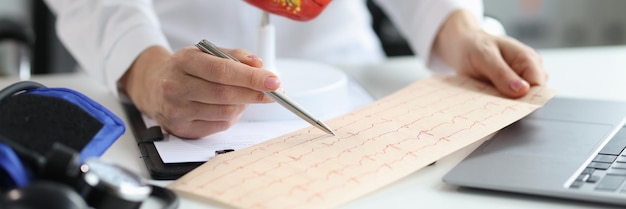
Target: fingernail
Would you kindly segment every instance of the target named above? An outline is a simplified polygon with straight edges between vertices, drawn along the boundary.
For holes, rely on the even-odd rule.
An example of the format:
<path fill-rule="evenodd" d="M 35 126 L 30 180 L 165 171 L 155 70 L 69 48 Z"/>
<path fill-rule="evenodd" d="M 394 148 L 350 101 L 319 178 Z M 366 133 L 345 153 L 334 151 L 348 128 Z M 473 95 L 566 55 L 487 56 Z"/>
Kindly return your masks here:
<path fill-rule="evenodd" d="M 247 57 L 252 60 L 258 60 L 262 62 L 263 60 L 259 57 L 255 55 L 248 55 Z"/>
<path fill-rule="evenodd" d="M 273 76 L 270 76 L 265 79 L 264 84 L 265 88 L 272 90 L 274 90 L 280 87 L 280 83 L 281 83 L 279 79 L 278 78 Z"/>
<path fill-rule="evenodd" d="M 509 84 L 509 88 L 515 92 L 519 92 L 523 87 L 526 87 L 530 85 L 524 80 L 515 80 L 517 81 L 513 81 Z"/>

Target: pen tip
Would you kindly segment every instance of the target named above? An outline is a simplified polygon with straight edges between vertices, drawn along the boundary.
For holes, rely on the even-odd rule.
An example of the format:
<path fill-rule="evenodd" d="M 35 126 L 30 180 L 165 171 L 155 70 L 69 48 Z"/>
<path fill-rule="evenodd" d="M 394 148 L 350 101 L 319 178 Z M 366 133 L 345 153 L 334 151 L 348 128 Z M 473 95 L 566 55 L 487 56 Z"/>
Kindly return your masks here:
<path fill-rule="evenodd" d="M 336 136 L 336 133 L 331 129 L 326 126 L 325 129 L 328 134 L 332 134 L 330 135 Z"/>
<path fill-rule="evenodd" d="M 334 131 L 329 127 L 327 125 L 320 121 L 316 121 L 316 126 L 325 132 L 334 136 L 336 135 Z"/>

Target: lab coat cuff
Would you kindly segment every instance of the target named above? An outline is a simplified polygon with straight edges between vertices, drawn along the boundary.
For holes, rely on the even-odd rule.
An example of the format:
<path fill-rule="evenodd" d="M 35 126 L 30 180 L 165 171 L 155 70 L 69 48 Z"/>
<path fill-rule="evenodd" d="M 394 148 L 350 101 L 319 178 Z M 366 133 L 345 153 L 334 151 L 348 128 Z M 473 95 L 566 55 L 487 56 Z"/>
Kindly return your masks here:
<path fill-rule="evenodd" d="M 417 31 L 424 35 L 419 37 L 423 39 L 412 43 L 412 48 L 416 50 L 420 58 L 426 62 L 427 67 L 437 73 L 449 74 L 455 72 L 441 60 L 439 56 L 432 54 L 433 45 L 438 34 L 441 28 L 449 16 L 454 12 L 462 9 L 471 12 L 477 20 L 482 21 L 483 13 L 483 6 L 482 2 L 469 0 L 459 1 L 432 1 L 440 5 L 429 7 L 423 7 L 425 8 L 429 8 L 424 11 L 419 11 L 427 14 L 422 17 L 430 17 L 417 20 L 418 24 Z"/>
<path fill-rule="evenodd" d="M 118 81 L 125 73 L 128 70 L 135 60 L 143 51 L 152 46 L 161 46 L 171 51 L 171 48 L 166 38 L 160 29 L 150 25 L 144 25 L 135 28 L 122 37 L 114 44 L 110 53 L 104 64 L 105 76 L 105 81 L 108 89 L 117 97 L 119 97 L 119 88 Z"/>

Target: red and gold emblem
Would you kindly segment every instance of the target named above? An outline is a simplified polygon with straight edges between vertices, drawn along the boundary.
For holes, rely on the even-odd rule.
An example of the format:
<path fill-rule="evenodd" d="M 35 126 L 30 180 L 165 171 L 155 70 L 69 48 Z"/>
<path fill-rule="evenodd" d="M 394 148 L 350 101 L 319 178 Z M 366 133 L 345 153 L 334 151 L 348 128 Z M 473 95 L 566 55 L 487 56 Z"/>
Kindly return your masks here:
<path fill-rule="evenodd" d="M 244 0 L 251 4 L 268 12 L 295 20 L 302 21 L 307 21 L 317 17 L 330 2 L 332 0 Z"/>

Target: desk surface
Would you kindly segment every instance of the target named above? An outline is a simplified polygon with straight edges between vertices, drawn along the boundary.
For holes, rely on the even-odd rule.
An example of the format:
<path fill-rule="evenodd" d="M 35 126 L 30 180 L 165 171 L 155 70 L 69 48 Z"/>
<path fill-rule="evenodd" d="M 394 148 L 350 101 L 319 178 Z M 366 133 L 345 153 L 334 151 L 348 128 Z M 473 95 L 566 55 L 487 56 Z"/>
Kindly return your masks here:
<path fill-rule="evenodd" d="M 401 180 L 343 206 L 341 208 L 466 208 L 598 208 L 608 206 L 564 200 L 515 194 L 461 188 L 444 184 L 440 179 L 479 144 L 473 144 L 440 160 L 435 165 L 424 168 Z M 601 47 L 541 50 L 545 67 L 550 75 L 549 86 L 560 91 L 558 97 L 570 97 L 615 100 L 626 101 L 626 81 L 626 45 L 615 47 Z M 383 64 L 343 68 L 377 98 L 384 96 L 416 80 L 430 74 L 421 63 L 412 58 L 394 58 Z M 78 90 L 105 106 L 118 115 L 128 123 L 121 106 L 103 85 L 98 84 L 84 74 L 60 74 L 41 76 L 33 76 L 32 80 L 40 82 L 50 87 L 64 87 Z M 134 140 L 131 131 L 126 131 L 101 158 L 113 161 L 136 172 L 145 177 L 149 176 Z M 201 208 L 218 208 L 209 204 L 183 195 L 180 209 Z M 5 86 L 16 81 L 11 79 L 0 79 L 0 86 Z M 167 185 L 171 181 L 152 181 L 159 185 Z M 142 208 L 149 208 L 149 204 Z"/>

